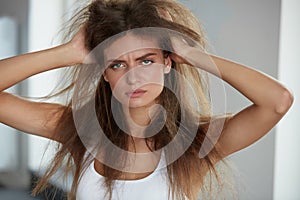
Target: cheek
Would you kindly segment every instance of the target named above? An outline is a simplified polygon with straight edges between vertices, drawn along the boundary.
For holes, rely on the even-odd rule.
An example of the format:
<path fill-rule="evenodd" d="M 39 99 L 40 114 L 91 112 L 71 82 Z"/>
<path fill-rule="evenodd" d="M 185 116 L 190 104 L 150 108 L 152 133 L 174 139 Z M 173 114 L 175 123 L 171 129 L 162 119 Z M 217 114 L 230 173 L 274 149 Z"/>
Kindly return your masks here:
<path fill-rule="evenodd" d="M 109 84 L 112 91 L 115 87 L 116 85 L 116 83 L 117 81 L 110 79 L 108 79 Z"/>
<path fill-rule="evenodd" d="M 115 98 L 119 100 L 119 101 L 123 98 L 124 92 L 128 90 L 128 86 L 126 82 L 125 76 L 123 75 L 113 74 L 115 75 L 109 76 L 108 77 L 108 81 L 113 94 Z"/>
<path fill-rule="evenodd" d="M 142 72 L 143 76 L 143 80 L 146 82 L 144 83 L 150 83 L 157 84 L 163 86 L 164 80 L 164 75 L 163 68 L 159 66 L 158 67 L 154 67 L 150 70 L 145 69 L 143 73 Z"/>
<path fill-rule="evenodd" d="M 112 90 L 116 89 L 114 88 L 120 83 L 118 82 L 122 82 L 119 80 L 122 80 L 122 76 L 121 74 L 113 73 L 106 73 L 106 78 Z"/>
<path fill-rule="evenodd" d="M 160 94 L 162 91 L 164 87 L 163 85 L 159 84 L 151 84 L 149 88 L 150 88 L 151 93 L 154 93 L 152 94 L 156 97 L 155 98 L 160 95 Z"/>

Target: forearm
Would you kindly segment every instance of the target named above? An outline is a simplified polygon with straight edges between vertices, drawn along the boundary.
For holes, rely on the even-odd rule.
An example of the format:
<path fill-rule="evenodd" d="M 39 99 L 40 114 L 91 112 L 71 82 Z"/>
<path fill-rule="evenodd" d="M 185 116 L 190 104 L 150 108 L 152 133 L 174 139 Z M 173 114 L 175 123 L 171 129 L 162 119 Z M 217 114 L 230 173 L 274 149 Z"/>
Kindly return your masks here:
<path fill-rule="evenodd" d="M 199 56 L 193 56 L 194 60 L 193 61 L 195 65 L 221 78 L 240 92 L 250 100 L 257 106 L 261 106 L 272 109 L 278 113 L 285 113 L 290 106 L 292 102 L 292 96 L 288 90 L 282 85 L 277 81 L 270 77 L 260 72 L 234 62 L 221 58 L 212 55 L 208 55 L 198 51 L 193 53 Z"/>
<path fill-rule="evenodd" d="M 75 64 L 72 57 L 68 51 L 67 45 L 62 45 L 57 47 L 37 52 L 25 54 L 18 56 L 6 59 L 0 61 L 0 91 L 2 91 L 27 78 L 31 76 L 42 72 L 69 65 Z"/>

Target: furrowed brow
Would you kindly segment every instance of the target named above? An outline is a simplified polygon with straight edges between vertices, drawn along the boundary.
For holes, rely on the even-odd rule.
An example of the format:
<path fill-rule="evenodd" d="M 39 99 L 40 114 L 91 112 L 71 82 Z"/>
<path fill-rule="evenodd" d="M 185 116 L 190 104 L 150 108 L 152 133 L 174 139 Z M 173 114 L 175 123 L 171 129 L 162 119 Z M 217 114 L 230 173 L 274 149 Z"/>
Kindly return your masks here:
<path fill-rule="evenodd" d="M 141 56 L 135 59 L 137 61 L 138 60 L 142 60 L 148 57 L 153 55 L 157 55 L 157 53 L 148 53 L 146 54 Z M 122 62 L 127 62 L 125 60 L 115 59 L 110 59 L 105 62 L 109 63 Z"/>
<path fill-rule="evenodd" d="M 146 58 L 153 55 L 157 55 L 157 53 L 148 53 L 135 59 L 136 61 L 145 59 Z"/>

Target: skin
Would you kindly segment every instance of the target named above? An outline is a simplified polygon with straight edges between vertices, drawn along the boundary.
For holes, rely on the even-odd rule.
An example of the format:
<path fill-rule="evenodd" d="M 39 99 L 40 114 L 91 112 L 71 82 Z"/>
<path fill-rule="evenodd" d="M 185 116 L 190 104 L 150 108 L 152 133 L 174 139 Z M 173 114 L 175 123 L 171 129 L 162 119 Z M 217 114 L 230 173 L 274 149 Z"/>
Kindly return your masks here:
<path fill-rule="evenodd" d="M 115 97 L 124 105 L 128 105 L 130 109 L 136 108 L 149 107 L 148 104 L 153 106 L 154 101 L 159 95 L 163 89 L 164 79 L 164 74 L 170 73 L 171 59 L 168 57 L 164 58 L 162 50 L 160 50 L 156 41 L 142 38 L 132 35 L 128 35 L 121 38 L 114 42 L 105 52 L 106 64 L 107 68 L 104 73 L 104 79 L 109 83 Z M 144 93 L 139 98 L 138 94 L 132 93 L 136 90 L 139 90 Z M 115 55 L 114 49 L 118 49 L 119 55 Z"/>
<path fill-rule="evenodd" d="M 269 130 L 273 128 L 289 109 L 292 105 L 293 99 L 291 92 L 277 81 L 262 73 L 237 63 L 213 55 L 209 55 L 196 48 L 188 46 L 184 41 L 173 38 L 173 44 L 175 52 L 192 61 L 195 66 L 201 66 L 201 69 L 205 70 L 221 78 L 241 93 L 250 100 L 252 104 L 231 117 L 226 119 L 225 126 L 217 143 L 217 147 L 222 149 L 223 158 L 250 145 L 265 135 Z M 0 122 L 27 133 L 36 135 L 58 141 L 58 138 L 55 138 L 53 130 L 61 113 L 57 112 L 63 105 L 50 103 L 32 102 L 3 91 L 4 90 L 33 75 L 50 70 L 83 62 L 84 59 L 88 52 L 84 49 L 84 33 L 81 29 L 70 42 L 47 50 L 22 55 L 6 59 L 0 61 Z M 135 58 L 136 58 L 135 51 L 120 58 L 124 59 L 129 66 L 126 71 L 136 67 Z M 137 108 L 145 106 L 148 102 L 153 102 L 155 95 L 150 99 L 146 98 L 139 102 L 130 102 L 131 108 Z M 106 71 L 105 75 L 107 80 L 114 90 L 115 83 L 122 79 L 123 73 L 117 81 L 111 73 L 115 72 Z M 184 63 L 185 61 L 174 54 L 169 55 L 175 62 Z M 140 141 L 137 141 L 137 152 L 142 152 L 146 150 Z M 138 118 L 142 112 L 130 112 L 132 119 Z M 168 60 L 160 60 L 160 64 L 168 64 Z M 215 64 L 215 68 L 211 67 L 212 60 Z M 145 85 L 145 88 L 152 87 L 158 86 Z M 129 177 L 129 179 L 134 179 L 137 177 Z M 144 120 L 149 120 L 146 116 Z M 163 70 L 159 73 L 165 73 Z M 55 113 L 54 117 L 51 115 Z"/>
<path fill-rule="evenodd" d="M 137 37 L 131 34 L 129 34 L 114 42 L 105 52 L 106 64 L 107 68 L 104 73 L 104 79 L 109 83 L 114 95 L 123 106 L 123 110 L 126 115 L 131 135 L 138 138 L 143 138 L 143 131 L 150 122 L 151 119 L 149 114 L 155 107 L 156 101 L 163 89 L 164 81 L 164 75 L 170 72 L 171 66 L 171 61 L 170 57 L 164 57 L 163 52 L 159 47 L 156 41 L 146 38 Z M 116 48 L 119 55 L 116 54 Z"/>

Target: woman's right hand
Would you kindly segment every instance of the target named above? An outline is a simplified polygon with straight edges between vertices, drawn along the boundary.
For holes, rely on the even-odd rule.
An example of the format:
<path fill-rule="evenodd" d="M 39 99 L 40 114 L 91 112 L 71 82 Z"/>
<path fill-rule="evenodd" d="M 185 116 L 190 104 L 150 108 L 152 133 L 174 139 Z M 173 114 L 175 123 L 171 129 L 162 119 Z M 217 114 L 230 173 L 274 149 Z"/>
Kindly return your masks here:
<path fill-rule="evenodd" d="M 81 64 L 84 60 L 88 53 L 85 47 L 85 39 L 84 35 L 86 27 L 82 26 L 70 42 L 53 48 L 47 49 L 41 51 L 29 53 L 5 59 L 0 61 L 0 92 L 29 77 L 36 74 L 46 71 L 58 68 L 75 65 L 76 64 Z"/>
<path fill-rule="evenodd" d="M 0 60 L 0 122 L 14 128 L 24 132 L 44 137 L 62 142 L 58 136 L 56 129 L 57 123 L 59 122 L 62 112 L 65 108 L 64 105 L 50 103 L 30 101 L 4 91 L 8 88 L 25 79 L 39 73 L 55 69 L 82 63 L 88 52 L 85 47 L 84 28 L 82 27 L 73 38 L 70 42 L 51 48 L 40 51 L 28 53 Z"/>
<path fill-rule="evenodd" d="M 83 63 L 84 59 L 85 59 L 89 52 L 86 47 L 85 44 L 85 35 L 86 27 L 87 26 L 83 25 L 74 36 L 71 40 L 71 41 L 66 44 L 67 47 L 69 51 L 68 51 L 74 59 L 74 63 L 71 64 L 79 64 Z"/>

